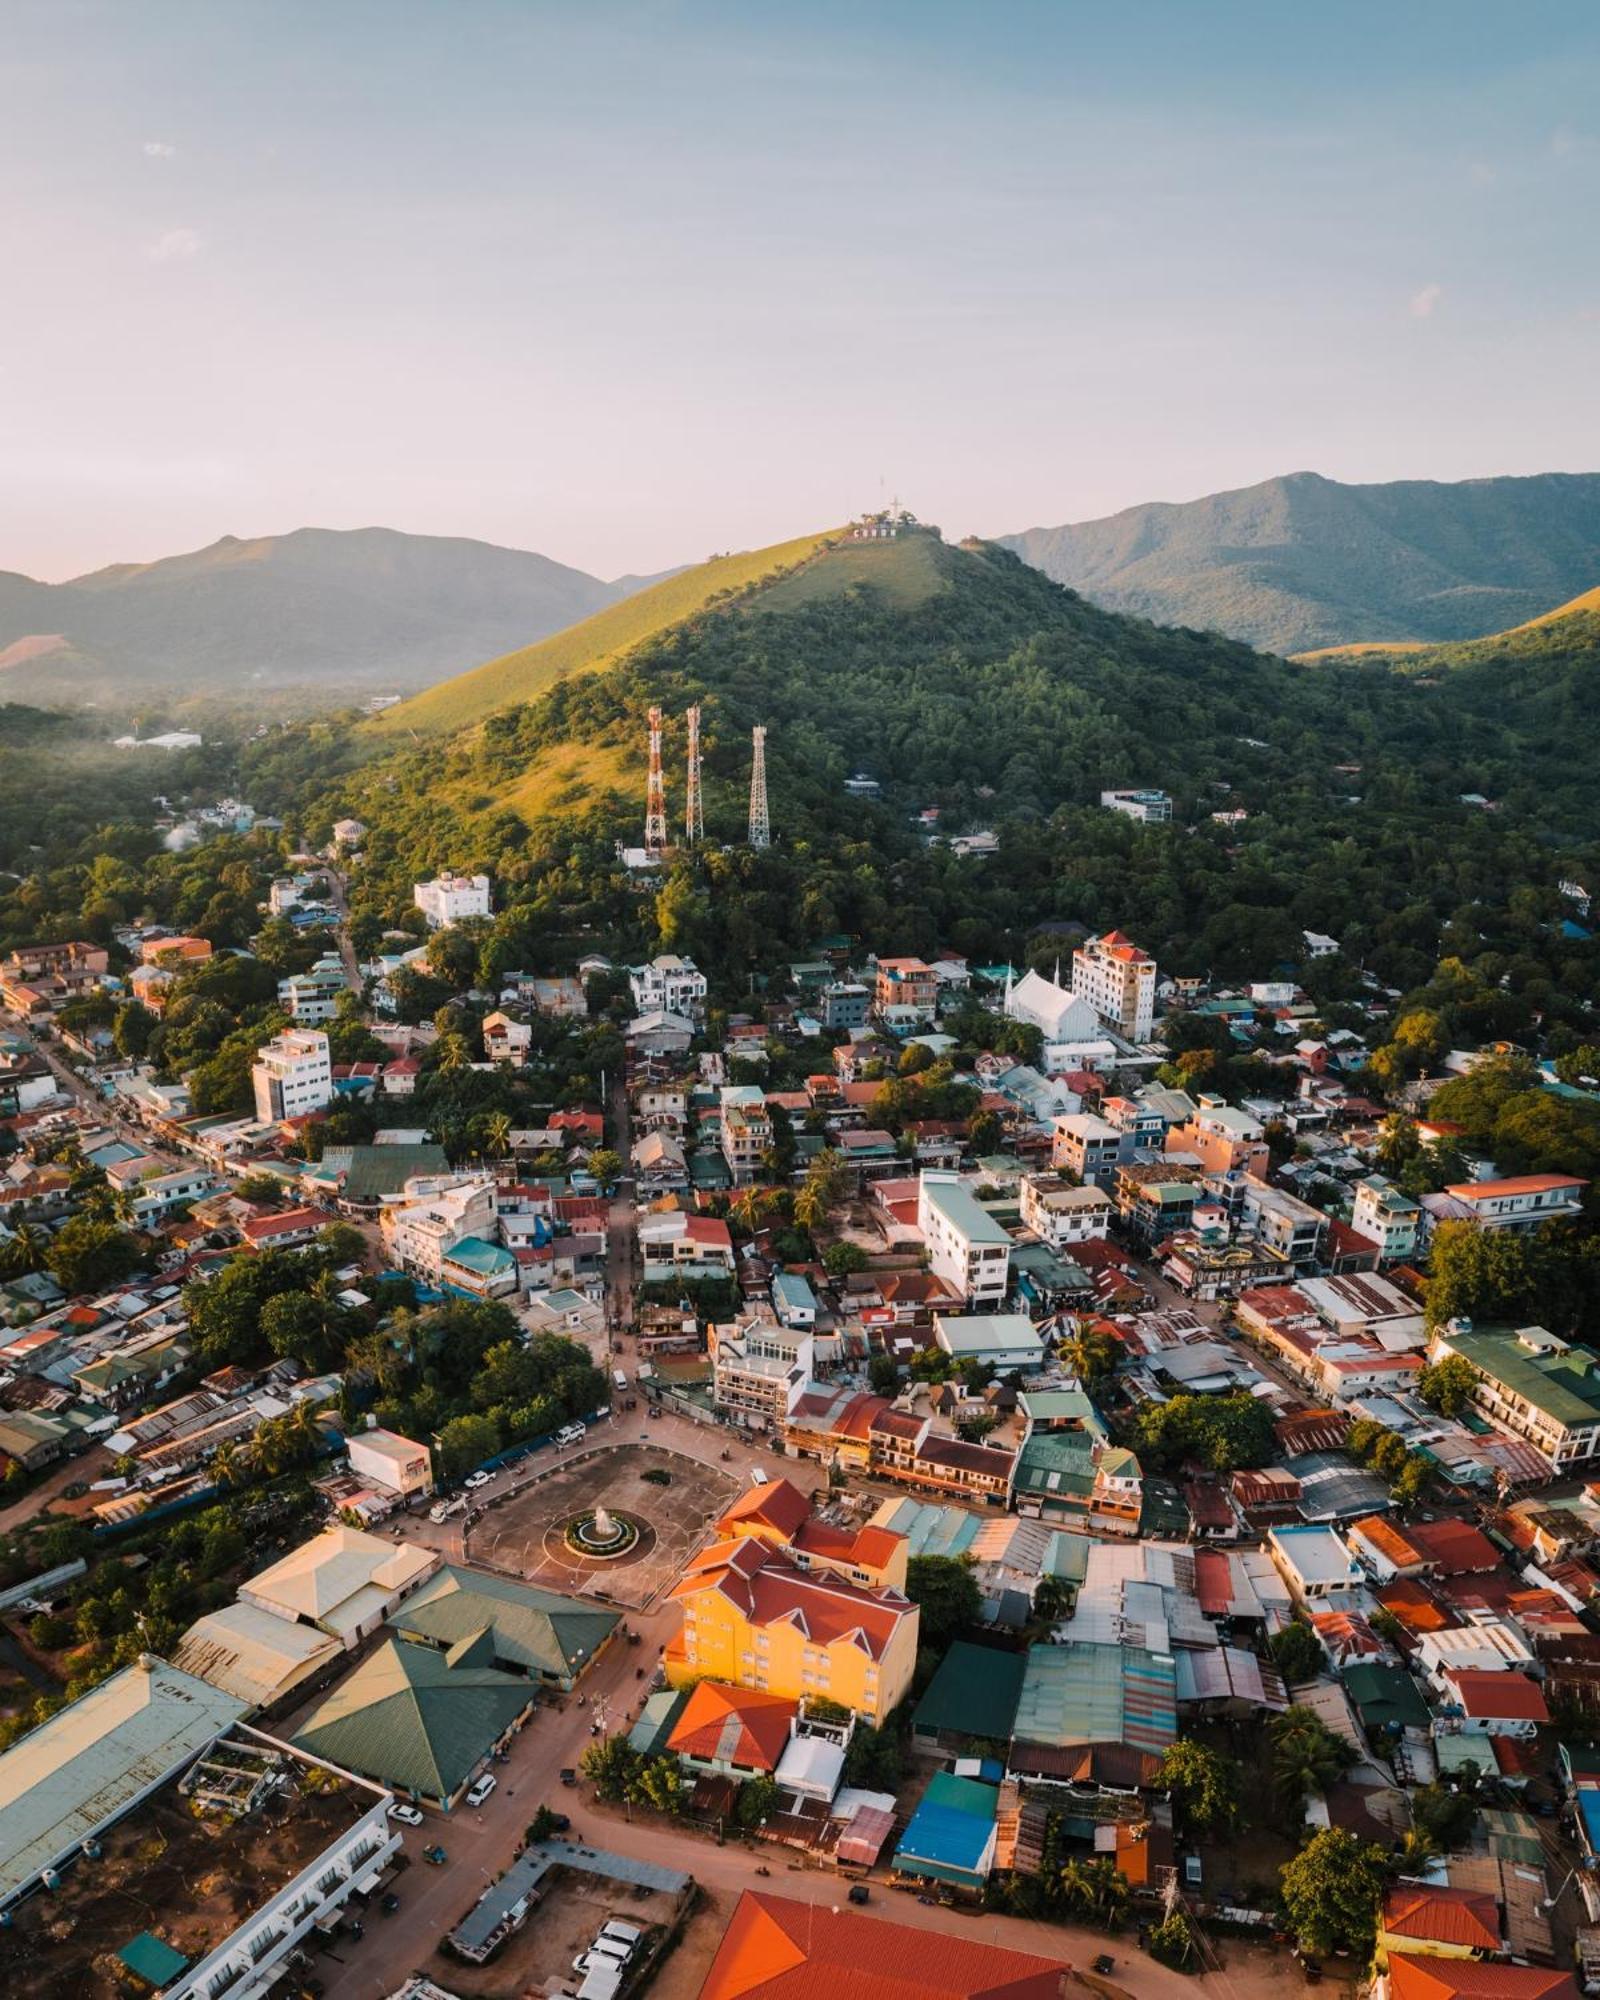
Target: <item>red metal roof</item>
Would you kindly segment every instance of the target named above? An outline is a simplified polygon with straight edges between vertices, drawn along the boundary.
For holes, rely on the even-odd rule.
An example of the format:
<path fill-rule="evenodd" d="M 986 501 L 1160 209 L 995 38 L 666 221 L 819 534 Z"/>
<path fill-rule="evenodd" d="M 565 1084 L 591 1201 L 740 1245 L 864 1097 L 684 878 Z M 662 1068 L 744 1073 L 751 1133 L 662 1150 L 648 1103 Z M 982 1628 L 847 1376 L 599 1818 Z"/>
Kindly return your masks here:
<path fill-rule="evenodd" d="M 1401 1882 L 1389 1891 L 1384 1903 L 1381 1927 L 1386 1934 L 1481 1951 L 1498 1951 L 1501 1947 L 1499 1910 L 1495 1898 L 1486 1892 Z"/>
<path fill-rule="evenodd" d="M 1067 1967 L 1063 1962 L 1025 1954 L 950 1932 L 919 1929 L 833 1907 L 827 1901 L 803 1902 L 747 1891 L 741 1898 L 700 1991 L 699 2000 L 981 2000 L 1058 2000 Z"/>

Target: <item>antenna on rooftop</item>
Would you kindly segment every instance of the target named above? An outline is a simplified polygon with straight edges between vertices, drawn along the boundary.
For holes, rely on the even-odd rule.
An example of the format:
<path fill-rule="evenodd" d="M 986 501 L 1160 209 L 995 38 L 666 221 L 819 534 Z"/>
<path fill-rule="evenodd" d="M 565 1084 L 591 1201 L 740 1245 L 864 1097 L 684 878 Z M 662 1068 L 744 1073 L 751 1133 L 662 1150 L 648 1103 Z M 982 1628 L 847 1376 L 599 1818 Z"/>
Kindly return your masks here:
<path fill-rule="evenodd" d="M 686 715 L 688 737 L 687 750 L 687 782 L 685 820 L 685 843 L 692 848 L 704 838 L 701 788 L 700 707 L 696 704 L 688 708 Z"/>
<path fill-rule="evenodd" d="M 764 725 L 755 725 L 752 731 L 753 756 L 750 793 L 748 839 L 751 848 L 765 849 L 770 846 L 771 839 L 765 771 L 765 747 L 766 729 Z"/>
<path fill-rule="evenodd" d="M 644 845 L 648 851 L 660 853 L 668 844 L 664 781 L 661 756 L 662 732 L 662 715 L 659 707 L 652 707 L 648 712 L 649 732 L 649 764 Z"/>

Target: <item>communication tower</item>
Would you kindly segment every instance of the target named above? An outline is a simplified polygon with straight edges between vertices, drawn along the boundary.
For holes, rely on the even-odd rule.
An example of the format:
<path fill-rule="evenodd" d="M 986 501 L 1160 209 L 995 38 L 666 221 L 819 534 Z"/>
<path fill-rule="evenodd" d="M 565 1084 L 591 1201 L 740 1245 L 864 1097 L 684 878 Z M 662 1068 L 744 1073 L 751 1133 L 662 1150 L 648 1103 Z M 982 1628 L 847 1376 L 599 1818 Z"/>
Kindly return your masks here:
<path fill-rule="evenodd" d="M 751 848 L 767 849 L 771 840 L 765 769 L 765 725 L 756 725 L 752 731 L 753 757 L 750 793 L 748 838 Z"/>
<path fill-rule="evenodd" d="M 649 764 L 644 845 L 648 851 L 659 853 L 668 846 L 668 836 L 661 751 L 662 737 L 662 714 L 658 706 L 649 709 Z"/>
<path fill-rule="evenodd" d="M 694 848 L 704 837 L 701 785 L 700 706 L 696 704 L 687 709 L 687 783 L 685 817 L 685 836 L 687 845 Z"/>

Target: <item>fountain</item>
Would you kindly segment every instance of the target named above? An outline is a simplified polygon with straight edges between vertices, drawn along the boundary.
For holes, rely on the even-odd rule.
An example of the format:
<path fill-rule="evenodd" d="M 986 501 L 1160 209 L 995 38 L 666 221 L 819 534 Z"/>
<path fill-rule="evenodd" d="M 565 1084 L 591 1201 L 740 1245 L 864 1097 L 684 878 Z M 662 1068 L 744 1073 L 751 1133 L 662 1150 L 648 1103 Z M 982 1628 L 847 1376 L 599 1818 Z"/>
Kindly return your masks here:
<path fill-rule="evenodd" d="M 564 1538 L 569 1549 L 591 1560 L 611 1560 L 631 1551 L 640 1540 L 641 1529 L 638 1523 L 597 1503 L 591 1512 L 574 1517 L 566 1526 Z"/>

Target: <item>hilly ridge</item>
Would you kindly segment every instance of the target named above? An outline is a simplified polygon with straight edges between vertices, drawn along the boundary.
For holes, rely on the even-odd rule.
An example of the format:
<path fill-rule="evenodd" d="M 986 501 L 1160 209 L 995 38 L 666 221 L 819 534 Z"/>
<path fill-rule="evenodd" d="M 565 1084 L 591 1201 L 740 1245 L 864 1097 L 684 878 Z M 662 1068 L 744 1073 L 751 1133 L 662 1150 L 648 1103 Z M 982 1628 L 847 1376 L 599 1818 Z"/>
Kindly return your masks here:
<path fill-rule="evenodd" d="M 1600 474 L 1553 474 L 1444 483 L 1420 481 L 1348 486 L 1309 471 L 1189 502 L 1144 504 L 1105 519 L 1006 535 L 999 541 L 1058 581 L 1079 589 L 1104 606 L 1167 623 L 1214 629 L 1286 655 L 1369 642 L 1447 643 L 1509 628 L 1588 588 L 1600 570 Z"/>
<path fill-rule="evenodd" d="M 612 584 L 539 555 L 466 539 L 409 535 L 383 528 L 341 531 L 304 528 L 282 536 L 222 539 L 206 548 L 151 563 L 114 565 L 56 586 L 0 574 L 0 693 L 9 699 L 108 703 L 177 696 L 237 699 L 252 689 L 301 688 L 319 693 L 408 692 L 458 669 L 461 663 L 563 628 L 625 595 L 631 579 Z"/>

